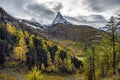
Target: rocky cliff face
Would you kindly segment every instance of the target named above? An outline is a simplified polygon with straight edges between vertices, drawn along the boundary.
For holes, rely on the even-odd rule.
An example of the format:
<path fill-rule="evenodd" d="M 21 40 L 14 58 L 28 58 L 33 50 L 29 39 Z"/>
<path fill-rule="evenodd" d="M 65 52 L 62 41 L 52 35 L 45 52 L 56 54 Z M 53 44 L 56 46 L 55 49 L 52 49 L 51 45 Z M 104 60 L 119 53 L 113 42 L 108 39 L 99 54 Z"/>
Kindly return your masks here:
<path fill-rule="evenodd" d="M 65 25 L 67 25 L 72 24 L 65 19 L 64 18 L 60 12 L 58 12 L 55 18 L 52 23 L 52 25 L 59 23 L 61 23 Z"/>

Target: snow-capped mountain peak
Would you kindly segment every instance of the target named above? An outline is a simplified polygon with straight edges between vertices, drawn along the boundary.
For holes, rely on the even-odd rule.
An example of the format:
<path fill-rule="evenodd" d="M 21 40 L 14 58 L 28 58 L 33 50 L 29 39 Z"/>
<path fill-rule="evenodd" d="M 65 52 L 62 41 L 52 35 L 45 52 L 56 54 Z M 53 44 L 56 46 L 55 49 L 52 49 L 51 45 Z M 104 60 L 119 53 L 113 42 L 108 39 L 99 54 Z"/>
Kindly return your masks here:
<path fill-rule="evenodd" d="M 61 14 L 62 13 L 58 12 L 55 18 L 52 23 L 52 25 L 59 23 L 63 23 L 65 25 L 72 24 L 69 22 L 65 19 L 64 18 Z"/>

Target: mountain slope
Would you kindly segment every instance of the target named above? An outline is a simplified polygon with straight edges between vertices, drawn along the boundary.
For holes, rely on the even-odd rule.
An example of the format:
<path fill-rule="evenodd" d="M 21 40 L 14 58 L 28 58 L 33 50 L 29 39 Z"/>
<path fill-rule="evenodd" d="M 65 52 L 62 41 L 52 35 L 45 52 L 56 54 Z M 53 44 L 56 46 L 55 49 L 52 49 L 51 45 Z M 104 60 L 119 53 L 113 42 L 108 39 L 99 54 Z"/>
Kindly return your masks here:
<path fill-rule="evenodd" d="M 29 27 L 34 29 L 38 29 L 43 30 L 44 27 L 39 23 L 34 21 L 27 20 L 23 19 L 18 19 L 10 15 L 1 7 L 0 8 L 0 23 L 4 22 L 5 23 L 9 23 L 17 27 L 18 28 L 20 28 L 21 24 L 27 24 L 24 26 Z"/>
<path fill-rule="evenodd" d="M 49 28 L 45 30 L 45 33 L 47 33 L 47 35 L 52 36 L 55 38 L 62 40 L 68 40 L 79 41 L 83 39 L 86 40 L 88 40 L 92 37 L 96 37 L 98 35 L 102 35 L 104 32 L 100 30 L 98 30 L 90 26 L 82 25 L 66 25 L 58 23 L 59 24 L 56 24 Z"/>
<path fill-rule="evenodd" d="M 18 20 L 10 15 L 1 7 L 0 8 L 0 23 L 5 22 L 3 23 L 8 23 L 8 22 L 16 26 L 17 27 L 19 27 L 19 20 Z"/>

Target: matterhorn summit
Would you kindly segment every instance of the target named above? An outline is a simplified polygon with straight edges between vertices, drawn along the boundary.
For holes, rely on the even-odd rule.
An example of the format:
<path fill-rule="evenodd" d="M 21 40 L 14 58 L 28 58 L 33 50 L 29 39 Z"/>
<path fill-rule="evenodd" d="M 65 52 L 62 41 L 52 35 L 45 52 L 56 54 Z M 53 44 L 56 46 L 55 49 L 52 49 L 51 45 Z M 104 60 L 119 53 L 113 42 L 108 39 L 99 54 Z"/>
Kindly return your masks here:
<path fill-rule="evenodd" d="M 52 23 L 52 25 L 59 23 L 63 23 L 61 24 L 67 25 L 72 24 L 65 19 L 64 18 L 61 14 L 62 13 L 58 12 L 55 18 Z"/>

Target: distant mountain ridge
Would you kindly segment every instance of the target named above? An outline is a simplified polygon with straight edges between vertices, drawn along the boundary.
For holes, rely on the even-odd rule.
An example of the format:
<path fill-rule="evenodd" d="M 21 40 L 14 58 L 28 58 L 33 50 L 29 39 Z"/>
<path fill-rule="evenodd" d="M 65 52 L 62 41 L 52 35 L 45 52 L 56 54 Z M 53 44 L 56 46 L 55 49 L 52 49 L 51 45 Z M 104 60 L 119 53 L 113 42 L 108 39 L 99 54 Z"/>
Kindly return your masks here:
<path fill-rule="evenodd" d="M 101 35 L 105 32 L 104 31 L 94 28 L 90 26 L 84 25 L 65 25 L 61 23 L 58 23 L 54 25 L 53 26 L 46 29 L 44 33 L 55 38 L 59 40 L 67 40 L 78 41 L 85 40 L 89 40 L 94 37 L 94 39 L 98 39 L 96 37 L 98 36 L 103 36 Z M 100 38 L 102 37 L 98 37 Z"/>
<path fill-rule="evenodd" d="M 32 28 L 37 29 L 43 30 L 45 27 L 39 23 L 35 21 L 28 20 L 22 19 L 21 21 L 27 25 L 28 26 Z"/>
<path fill-rule="evenodd" d="M 94 35 L 94 36 L 99 35 L 100 35 L 104 32 L 102 31 L 97 29 L 90 26 L 82 25 L 74 25 L 69 22 L 65 19 L 64 18 L 61 14 L 62 13 L 58 13 L 53 21 L 52 25 L 48 26 L 44 25 L 42 25 L 34 20 L 34 21 L 22 19 L 18 19 L 13 17 L 10 15 L 5 11 L 3 10 L 5 9 L 0 8 L 0 23 L 3 22 L 7 23 L 7 22 L 19 27 L 22 28 L 23 25 L 25 29 L 26 28 L 30 28 L 31 32 L 34 29 L 36 29 L 36 32 L 39 31 L 45 34 L 45 35 L 52 36 L 54 38 L 62 40 L 71 40 L 78 41 L 83 39 L 88 40 L 88 38 L 89 38 Z M 94 30 L 94 34 L 90 34 L 93 32 Z"/>

